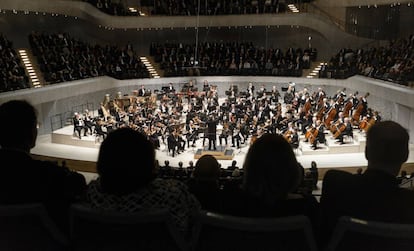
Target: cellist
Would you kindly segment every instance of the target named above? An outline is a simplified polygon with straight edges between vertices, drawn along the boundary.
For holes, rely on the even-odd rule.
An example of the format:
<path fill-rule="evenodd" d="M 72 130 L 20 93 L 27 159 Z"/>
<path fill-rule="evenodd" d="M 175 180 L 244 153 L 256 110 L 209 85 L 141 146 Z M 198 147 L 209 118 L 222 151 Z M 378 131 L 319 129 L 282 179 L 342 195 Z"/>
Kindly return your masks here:
<path fill-rule="evenodd" d="M 349 117 L 345 117 L 344 120 L 344 127 L 345 128 L 341 129 L 341 132 L 336 139 L 337 139 L 337 143 L 342 144 L 344 144 L 343 138 L 345 135 L 353 137 L 353 130 L 351 122 Z"/>
<path fill-rule="evenodd" d="M 325 130 L 324 124 L 320 121 L 322 120 L 317 120 L 316 123 L 315 130 L 312 137 L 310 141 L 312 150 L 316 150 L 317 148 L 317 143 L 325 144 L 326 142 L 324 130 Z"/>

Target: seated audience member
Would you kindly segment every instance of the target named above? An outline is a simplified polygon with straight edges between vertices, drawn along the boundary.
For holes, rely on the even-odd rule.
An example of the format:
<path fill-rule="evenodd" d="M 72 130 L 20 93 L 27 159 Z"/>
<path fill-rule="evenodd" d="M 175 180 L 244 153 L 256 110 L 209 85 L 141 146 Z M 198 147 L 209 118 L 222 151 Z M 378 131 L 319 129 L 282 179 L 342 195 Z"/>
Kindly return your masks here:
<path fill-rule="evenodd" d="M 293 193 L 301 182 L 303 173 L 301 171 L 292 148 L 282 135 L 274 134 L 265 134 L 256 140 L 249 149 L 243 165 L 244 172 L 242 185 L 238 192 L 226 193 L 224 203 L 224 209 L 226 213 L 238 216 L 257 217 L 278 217 L 302 214 L 309 216 L 314 221 L 317 211 L 317 200 L 312 196 L 307 196 Z"/>
<path fill-rule="evenodd" d="M 317 164 L 315 161 L 312 161 L 311 164 L 311 166 L 309 170 L 310 171 L 310 175 L 312 179 L 313 183 L 312 182 L 313 188 L 314 190 L 318 189 L 317 184 L 319 178 L 319 174 Z"/>
<path fill-rule="evenodd" d="M 235 165 L 237 165 L 237 161 L 235 160 L 233 160 L 230 166 L 227 167 L 227 170 L 232 171 L 236 169 L 237 168 L 239 168 Z"/>
<path fill-rule="evenodd" d="M 407 160 L 409 152 L 409 136 L 406 129 L 397 123 L 392 121 L 377 122 L 368 130 L 366 143 L 365 154 L 368 164 L 366 171 L 359 175 L 337 170 L 331 170 L 326 173 L 323 180 L 322 192 L 320 204 L 321 226 L 320 225 L 321 232 L 320 239 L 322 246 L 326 245 L 334 228 L 338 218 L 344 215 L 363 219 L 383 222 L 404 223 L 414 223 L 414 191 L 399 188 L 398 183 L 397 176 L 403 163 Z"/>
<path fill-rule="evenodd" d="M 98 179 L 93 181 L 88 185 L 86 199 L 92 208 L 104 210 L 115 210 L 123 212 L 135 212 L 143 210 L 160 209 L 168 209 L 174 222 L 178 228 L 184 235 L 188 234 L 193 211 L 199 209 L 199 203 L 194 196 L 188 190 L 187 186 L 183 183 L 177 180 L 156 178 L 155 165 L 155 150 L 153 144 L 142 134 L 130 128 L 120 128 L 110 133 L 100 146 L 97 163 Z"/>
<path fill-rule="evenodd" d="M 211 155 L 204 155 L 195 163 L 195 168 L 193 172 L 193 176 L 188 183 L 190 192 L 192 192 L 200 202 L 203 209 L 211 211 L 217 211 L 220 205 L 221 192 L 219 182 L 220 173 L 220 169 L 219 164 L 215 157 Z"/>
<path fill-rule="evenodd" d="M 31 157 L 30 150 L 35 147 L 37 135 L 37 113 L 34 107 L 26 101 L 22 100 L 13 100 L 0 105 L 0 118 L 7 118 L 8 122 L 3 121 L 0 124 L 0 148 L 1 170 L 2 174 L 0 177 L 0 204 L 4 205 L 9 204 L 40 203 L 44 204 L 48 212 L 51 217 L 62 231 L 68 232 L 68 211 L 70 204 L 76 200 L 85 190 L 86 184 L 84 176 L 78 173 L 70 171 L 69 169 L 55 164 L 51 162 L 36 160 Z"/>

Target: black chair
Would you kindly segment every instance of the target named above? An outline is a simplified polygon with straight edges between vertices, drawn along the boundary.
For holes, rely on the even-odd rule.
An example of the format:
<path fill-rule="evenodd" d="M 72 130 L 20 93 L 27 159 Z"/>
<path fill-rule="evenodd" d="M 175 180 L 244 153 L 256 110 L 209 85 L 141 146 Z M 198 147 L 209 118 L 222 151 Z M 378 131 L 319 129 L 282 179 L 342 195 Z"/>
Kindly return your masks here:
<path fill-rule="evenodd" d="M 175 251 L 188 250 L 189 246 L 185 243 L 177 229 L 170 222 L 170 216 L 167 210 L 154 210 L 142 212 L 132 213 L 109 211 L 105 211 L 94 209 L 82 204 L 73 204 L 70 210 L 70 224 L 71 228 L 70 233 L 70 239 L 74 250 L 80 250 L 91 251 L 98 250 L 102 251 L 111 250 L 121 251 L 132 250 L 147 250 L 151 251 L 162 250 L 170 250 Z"/>
<path fill-rule="evenodd" d="M 14 205 L 0 205 L 0 250 L 6 250 L 20 251 L 33 250 L 46 251 L 69 250 L 69 243 L 67 238 L 56 226 L 47 213 L 45 207 L 41 204 L 19 204 Z"/>
<path fill-rule="evenodd" d="M 195 251 L 206 250 L 215 250 L 213 251 L 230 250 L 240 251 L 247 250 L 259 250 L 263 251 L 270 250 L 293 250 L 297 251 L 306 250 L 312 251 L 316 250 L 316 245 L 311 226 L 310 221 L 307 217 L 302 215 L 277 218 L 254 218 L 238 217 L 213 213 L 205 211 L 201 211 L 197 216 L 198 226 L 195 227 L 195 239 L 193 245 Z"/>
<path fill-rule="evenodd" d="M 362 220 L 345 216 L 339 217 L 339 219 L 327 248 L 328 251 L 339 251 L 346 250 L 359 251 L 357 250 L 369 251 L 373 250 L 378 251 L 392 250 L 393 251 L 405 251 L 414 250 L 414 224 L 399 224 L 380 222 Z"/>

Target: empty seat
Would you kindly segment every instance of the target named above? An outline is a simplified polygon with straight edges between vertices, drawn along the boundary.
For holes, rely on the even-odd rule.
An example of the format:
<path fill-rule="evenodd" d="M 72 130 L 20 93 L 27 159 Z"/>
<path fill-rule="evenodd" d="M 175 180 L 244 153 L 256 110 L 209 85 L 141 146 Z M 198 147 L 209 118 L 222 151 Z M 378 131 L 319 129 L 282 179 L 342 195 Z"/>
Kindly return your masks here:
<path fill-rule="evenodd" d="M 85 250 L 89 251 L 98 250 L 102 251 L 109 250 L 148 250 L 152 251 L 161 250 L 172 250 L 174 251 L 187 250 L 188 247 L 177 230 L 170 222 L 170 216 L 167 210 L 155 210 L 132 213 L 109 211 L 105 211 L 94 209 L 82 204 L 75 204 L 71 206 L 70 226 L 71 224 L 70 237 L 73 246 L 73 250 Z"/>
<path fill-rule="evenodd" d="M 69 250 L 69 242 L 65 235 L 60 231 L 49 217 L 45 208 L 42 204 L 18 204 L 14 205 L 0 205 L 0 250 L 5 251 L 9 250 L 18 251 L 34 250 L 45 251 L 52 251 Z"/>
<path fill-rule="evenodd" d="M 239 251 L 246 250 L 294 250 L 298 251 L 303 250 L 316 250 L 316 246 L 310 222 L 308 218 L 302 215 L 276 218 L 254 218 L 238 217 L 213 213 L 212 212 L 202 211 L 198 216 L 198 225 L 196 229 L 194 246 L 195 250 L 213 250 L 217 251 L 224 250 L 235 250 Z"/>
<path fill-rule="evenodd" d="M 362 220 L 345 216 L 342 216 L 339 220 L 334 230 L 333 235 L 327 249 L 329 251 L 355 250 L 353 251 L 362 250 L 367 251 L 371 250 L 380 251 L 384 250 L 401 251 L 408 251 L 414 249 L 414 224 L 397 224 Z"/>

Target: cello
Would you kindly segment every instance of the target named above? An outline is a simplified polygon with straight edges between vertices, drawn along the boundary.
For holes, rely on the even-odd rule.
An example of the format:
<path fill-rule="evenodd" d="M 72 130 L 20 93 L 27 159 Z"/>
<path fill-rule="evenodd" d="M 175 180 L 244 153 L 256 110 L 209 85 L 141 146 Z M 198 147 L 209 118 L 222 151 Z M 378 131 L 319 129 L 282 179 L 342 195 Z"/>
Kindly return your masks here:
<path fill-rule="evenodd" d="M 315 141 L 316 140 L 319 133 L 319 129 L 315 127 L 313 129 L 312 127 L 309 137 L 309 141 L 311 145 L 313 145 Z"/>
<path fill-rule="evenodd" d="M 341 135 L 344 130 L 345 132 L 346 126 L 346 124 L 344 123 L 339 124 L 337 127 L 336 125 L 337 130 L 335 132 L 333 136 L 335 140 L 336 139 Z"/>
<path fill-rule="evenodd" d="M 319 130 L 315 127 L 313 126 L 309 129 L 308 129 L 305 135 L 305 139 L 307 139 L 311 145 L 313 144 L 316 139 L 319 132 Z"/>

